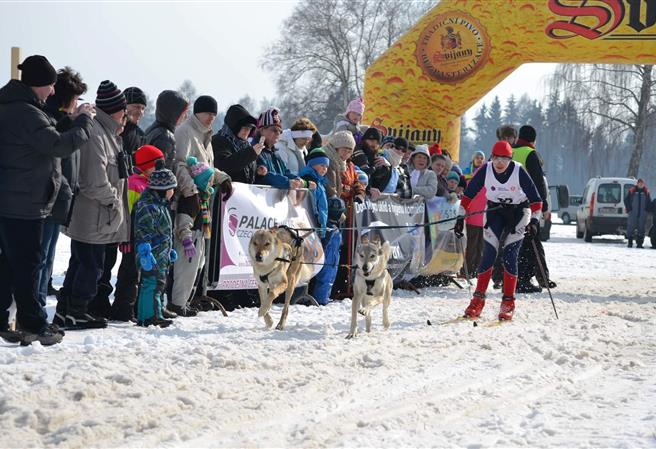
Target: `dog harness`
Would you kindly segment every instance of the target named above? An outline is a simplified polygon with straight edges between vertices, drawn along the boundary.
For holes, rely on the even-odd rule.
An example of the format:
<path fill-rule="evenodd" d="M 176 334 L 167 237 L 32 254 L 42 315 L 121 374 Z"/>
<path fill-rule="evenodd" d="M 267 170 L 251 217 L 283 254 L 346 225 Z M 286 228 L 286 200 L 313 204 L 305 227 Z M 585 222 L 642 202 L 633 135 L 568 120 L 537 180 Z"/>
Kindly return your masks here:
<path fill-rule="evenodd" d="M 366 294 L 369 295 L 373 295 L 373 293 L 371 291 L 371 290 L 375 285 L 376 280 L 366 280 L 365 278 L 365 283 L 367 287 Z"/>

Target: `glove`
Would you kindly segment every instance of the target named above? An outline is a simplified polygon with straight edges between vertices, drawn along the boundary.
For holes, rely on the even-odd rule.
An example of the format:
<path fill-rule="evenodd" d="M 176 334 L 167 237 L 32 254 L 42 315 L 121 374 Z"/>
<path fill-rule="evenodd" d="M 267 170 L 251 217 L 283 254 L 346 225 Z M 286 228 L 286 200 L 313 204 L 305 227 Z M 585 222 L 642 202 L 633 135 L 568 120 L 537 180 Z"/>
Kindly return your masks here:
<path fill-rule="evenodd" d="M 139 262 L 142 269 L 146 271 L 152 271 L 157 264 L 157 261 L 153 255 L 151 245 L 145 242 L 138 245 L 137 251 L 139 258 Z"/>
<path fill-rule="evenodd" d="M 123 254 L 131 253 L 132 251 L 132 249 L 131 242 L 121 242 L 118 247 L 120 252 Z"/>
<path fill-rule="evenodd" d="M 526 228 L 526 234 L 531 237 L 535 237 L 538 233 L 539 226 L 539 222 L 536 218 L 532 218 Z"/>
<path fill-rule="evenodd" d="M 232 186 L 231 181 L 229 178 L 220 184 L 220 191 L 222 195 L 223 193 L 223 200 L 225 201 L 229 199 L 232 194 Z"/>
<path fill-rule="evenodd" d="M 177 261 L 178 257 L 177 252 L 175 249 L 171 249 L 170 252 L 169 257 L 170 255 L 170 261 L 171 263 L 175 263 Z"/>
<path fill-rule="evenodd" d="M 361 204 L 363 203 L 363 199 L 360 195 L 356 195 L 355 197 L 354 195 L 353 202 L 356 203 Z"/>
<path fill-rule="evenodd" d="M 463 237 L 464 223 L 464 219 L 462 218 L 458 218 L 455 224 L 453 229 L 456 236 L 456 237 L 460 238 Z"/>
<path fill-rule="evenodd" d="M 196 254 L 196 249 L 192 239 L 190 238 L 185 238 L 183 241 L 184 253 L 185 257 L 190 259 L 194 257 Z"/>

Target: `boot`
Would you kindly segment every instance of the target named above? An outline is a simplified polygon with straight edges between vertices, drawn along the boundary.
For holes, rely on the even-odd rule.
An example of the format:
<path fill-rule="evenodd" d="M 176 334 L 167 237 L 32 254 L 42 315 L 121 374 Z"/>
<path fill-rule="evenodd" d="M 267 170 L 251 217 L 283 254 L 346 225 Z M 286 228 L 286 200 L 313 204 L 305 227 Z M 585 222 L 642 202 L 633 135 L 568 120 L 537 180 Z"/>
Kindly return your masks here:
<path fill-rule="evenodd" d="M 501 303 L 500 311 L 498 317 L 499 321 L 508 321 L 512 320 L 513 315 L 515 307 L 514 300 L 513 296 L 503 296 Z"/>
<path fill-rule="evenodd" d="M 637 246 L 636 244 L 636 248 L 643 248 L 644 237 L 638 237 L 636 240 Z"/>
<path fill-rule="evenodd" d="M 10 343 L 18 343 L 21 341 L 22 337 L 21 333 L 17 331 L 11 330 L 8 325 L 2 325 L 0 328 L 0 338 Z"/>
<path fill-rule="evenodd" d="M 122 300 L 115 299 L 111 309 L 110 319 L 114 321 L 129 322 L 135 320 L 134 305 L 130 301 Z"/>
<path fill-rule="evenodd" d="M 57 303 L 55 312 L 55 316 L 53 318 L 52 324 L 57 326 L 61 328 L 66 328 L 66 317 L 68 310 L 68 295 L 62 291 L 57 292 Z"/>
<path fill-rule="evenodd" d="M 50 278 L 49 281 L 47 289 L 47 296 L 55 296 L 60 291 L 56 289 L 55 289 L 52 284 L 52 278 Z"/>
<path fill-rule="evenodd" d="M 197 310 L 189 305 L 182 306 L 178 306 L 174 304 L 168 304 L 164 310 L 169 310 L 167 311 L 172 312 L 179 317 L 193 317 L 198 314 L 198 310 Z"/>
<path fill-rule="evenodd" d="M 178 317 L 178 315 L 174 312 L 168 309 L 169 305 L 168 305 L 162 309 L 162 314 L 165 319 L 173 319 Z"/>
<path fill-rule="evenodd" d="M 65 326 L 66 329 L 75 330 L 102 328 L 106 328 L 108 323 L 106 319 L 102 318 L 97 318 L 91 315 L 87 311 L 87 302 L 78 298 L 71 296 L 68 303 L 68 310 L 66 315 Z"/>
<path fill-rule="evenodd" d="M 173 322 L 172 320 L 166 319 L 161 319 L 154 317 L 155 318 L 150 318 L 145 320 L 141 320 L 137 322 L 137 326 L 144 327 L 148 327 L 152 325 L 157 326 L 163 328 L 169 327 Z"/>
<path fill-rule="evenodd" d="M 469 305 L 464 312 L 464 316 L 468 318 L 478 318 L 482 312 L 485 304 L 485 294 L 477 291 L 475 291 Z"/>
<path fill-rule="evenodd" d="M 535 285 L 529 281 L 525 281 L 527 282 L 521 282 L 517 285 L 516 292 L 525 294 L 530 293 L 540 293 L 542 290 L 541 286 Z"/>
<path fill-rule="evenodd" d="M 634 247 L 633 246 L 633 240 L 634 239 L 630 238 L 629 237 L 627 247 L 630 248 Z"/>
<path fill-rule="evenodd" d="M 63 338 L 63 332 L 59 330 L 57 326 L 50 324 L 38 333 L 34 333 L 25 331 L 22 332 L 21 346 L 27 346 L 35 341 L 39 341 L 44 346 L 50 346 L 61 342 Z"/>
<path fill-rule="evenodd" d="M 101 297 L 97 296 L 89 302 L 87 306 L 87 313 L 95 317 L 100 318 L 109 319 L 111 315 L 111 305 L 107 297 Z"/>

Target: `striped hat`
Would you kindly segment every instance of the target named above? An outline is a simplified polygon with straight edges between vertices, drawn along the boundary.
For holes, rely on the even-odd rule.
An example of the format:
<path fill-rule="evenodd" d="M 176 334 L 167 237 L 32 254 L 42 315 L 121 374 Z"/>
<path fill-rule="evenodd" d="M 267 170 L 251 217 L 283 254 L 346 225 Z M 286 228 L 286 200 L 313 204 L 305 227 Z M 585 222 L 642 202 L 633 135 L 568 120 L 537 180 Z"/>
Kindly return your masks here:
<path fill-rule="evenodd" d="M 127 104 L 140 104 L 147 107 L 147 99 L 145 94 L 140 88 L 132 86 L 125 89 L 123 92 L 125 96 Z"/>
<path fill-rule="evenodd" d="M 276 126 L 282 129 L 282 125 L 281 120 L 279 113 L 279 108 L 272 107 L 261 113 L 257 121 L 257 128 L 264 128 L 272 126 Z"/>
<path fill-rule="evenodd" d="M 123 110 L 127 108 L 127 102 L 125 96 L 117 86 L 109 80 L 102 81 L 97 91 L 97 94 L 95 102 L 96 106 L 104 112 L 110 115 Z"/>

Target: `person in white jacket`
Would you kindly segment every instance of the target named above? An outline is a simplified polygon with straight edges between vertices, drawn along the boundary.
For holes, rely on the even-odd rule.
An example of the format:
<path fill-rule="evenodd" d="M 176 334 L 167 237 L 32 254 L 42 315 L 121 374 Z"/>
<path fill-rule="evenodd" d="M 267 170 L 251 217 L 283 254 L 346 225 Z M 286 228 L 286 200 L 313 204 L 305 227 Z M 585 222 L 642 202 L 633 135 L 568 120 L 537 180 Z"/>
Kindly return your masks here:
<path fill-rule="evenodd" d="M 414 168 L 410 174 L 411 189 L 413 194 L 422 196 L 425 200 L 433 198 L 436 195 L 438 183 L 437 176 L 433 170 L 429 168 L 430 156 L 427 145 L 417 145 L 412 154 L 410 160 Z"/>
<path fill-rule="evenodd" d="M 300 118 L 294 122 L 290 129 L 284 130 L 275 146 L 278 151 L 278 155 L 285 163 L 290 172 L 296 175 L 306 166 L 305 159 L 308 153 L 307 148 L 311 142 L 313 134 L 317 131 L 316 126 L 307 118 Z"/>

